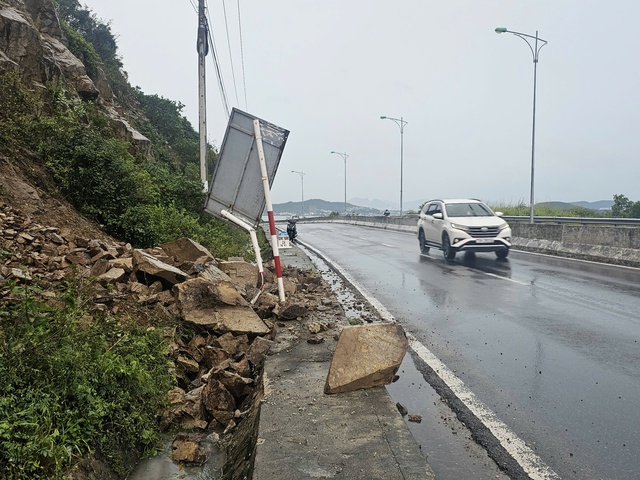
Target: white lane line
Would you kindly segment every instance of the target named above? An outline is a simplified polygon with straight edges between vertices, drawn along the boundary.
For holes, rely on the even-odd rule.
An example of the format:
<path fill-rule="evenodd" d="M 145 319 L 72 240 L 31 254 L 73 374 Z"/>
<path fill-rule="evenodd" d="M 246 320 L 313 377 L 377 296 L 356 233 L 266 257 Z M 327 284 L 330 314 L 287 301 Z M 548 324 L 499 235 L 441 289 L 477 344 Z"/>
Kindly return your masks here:
<path fill-rule="evenodd" d="M 390 245 L 385 243 L 381 243 L 382 246 L 385 246 L 391 248 L 396 248 L 392 245 Z"/>
<path fill-rule="evenodd" d="M 434 371 L 456 396 L 491 432 L 495 436 L 502 446 L 533 480 L 559 480 L 560 476 L 551 469 L 542 459 L 483 403 L 475 395 L 457 376 L 411 333 L 406 332 L 411 347 L 422 360 Z M 395 318 L 383 305 L 336 263 L 323 254 L 323 258 L 363 295 L 379 313 L 384 320 L 395 323 Z"/>
<path fill-rule="evenodd" d="M 514 283 L 526 286 L 530 284 L 525 282 L 524 282 L 505 277 L 495 274 L 487 272 L 480 272 L 483 273 L 489 276 Z"/>

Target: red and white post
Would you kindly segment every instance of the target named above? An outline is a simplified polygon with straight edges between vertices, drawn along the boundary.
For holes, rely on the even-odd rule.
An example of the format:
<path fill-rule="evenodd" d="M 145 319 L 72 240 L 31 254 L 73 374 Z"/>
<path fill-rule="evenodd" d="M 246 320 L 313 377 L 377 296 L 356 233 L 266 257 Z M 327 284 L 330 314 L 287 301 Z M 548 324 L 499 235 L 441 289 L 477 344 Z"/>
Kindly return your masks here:
<path fill-rule="evenodd" d="M 276 272 L 279 297 L 281 302 L 285 302 L 285 296 L 279 252 L 277 238 L 277 231 L 275 225 L 275 221 L 270 193 L 270 189 L 265 157 L 262 141 L 262 137 L 259 120 L 255 119 L 253 122 L 256 142 L 265 197 L 273 253 Z"/>

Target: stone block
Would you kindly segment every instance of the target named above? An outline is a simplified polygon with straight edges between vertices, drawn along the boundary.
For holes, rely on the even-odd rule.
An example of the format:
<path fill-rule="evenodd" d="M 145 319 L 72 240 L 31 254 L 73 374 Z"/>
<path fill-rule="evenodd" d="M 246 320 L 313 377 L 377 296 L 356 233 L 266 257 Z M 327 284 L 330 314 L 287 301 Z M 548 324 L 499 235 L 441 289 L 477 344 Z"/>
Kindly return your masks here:
<path fill-rule="evenodd" d="M 332 360 L 324 388 L 325 393 L 332 394 L 385 385 L 391 383 L 400 366 L 408 347 L 408 341 L 403 329 L 399 324 L 389 323 L 378 323 L 344 328 L 339 338 Z"/>

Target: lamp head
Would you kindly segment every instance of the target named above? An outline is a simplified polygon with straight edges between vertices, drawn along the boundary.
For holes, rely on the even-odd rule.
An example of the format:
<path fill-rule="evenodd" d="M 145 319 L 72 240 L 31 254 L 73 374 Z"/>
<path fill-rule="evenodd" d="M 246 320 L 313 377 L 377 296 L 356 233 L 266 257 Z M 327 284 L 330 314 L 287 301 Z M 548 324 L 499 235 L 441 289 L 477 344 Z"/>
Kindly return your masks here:
<path fill-rule="evenodd" d="M 385 119 L 388 117 L 384 116 L 380 116 L 380 119 Z"/>
<path fill-rule="evenodd" d="M 505 33 L 509 30 L 505 27 L 497 27 L 496 29 L 495 27 L 495 32 L 499 34 L 504 33 Z"/>
<path fill-rule="evenodd" d="M 334 154 L 338 152 L 332 151 L 331 150 L 331 154 Z"/>

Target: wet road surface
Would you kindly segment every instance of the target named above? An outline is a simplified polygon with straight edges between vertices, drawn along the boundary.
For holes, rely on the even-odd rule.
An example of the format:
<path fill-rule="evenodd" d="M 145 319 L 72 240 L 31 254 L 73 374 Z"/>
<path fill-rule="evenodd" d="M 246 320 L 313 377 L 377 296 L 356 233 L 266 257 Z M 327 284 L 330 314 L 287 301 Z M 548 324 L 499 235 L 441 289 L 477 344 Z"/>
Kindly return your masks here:
<path fill-rule="evenodd" d="M 636 479 L 640 470 L 640 411 L 637 398 L 640 387 L 640 271 L 512 251 L 507 260 L 497 260 L 493 254 L 478 254 L 474 259 L 459 254 L 454 261 L 446 261 L 438 249 L 420 256 L 416 238 L 409 234 L 347 225 L 302 223 L 297 226 L 300 239 L 324 253 L 371 293 L 402 325 L 456 374 L 458 378 L 549 466 L 562 478 L 589 479 Z"/>

